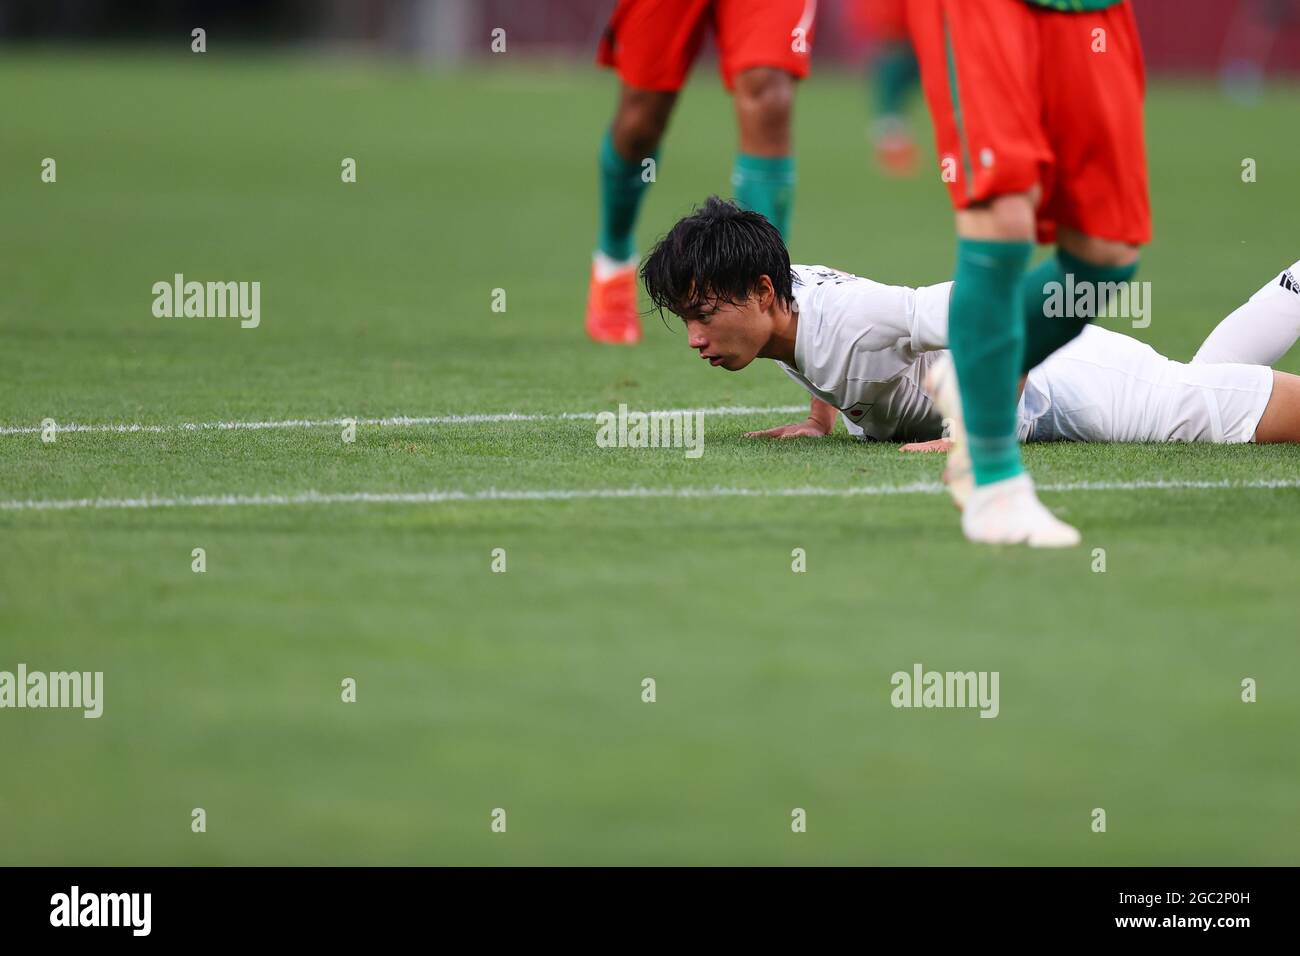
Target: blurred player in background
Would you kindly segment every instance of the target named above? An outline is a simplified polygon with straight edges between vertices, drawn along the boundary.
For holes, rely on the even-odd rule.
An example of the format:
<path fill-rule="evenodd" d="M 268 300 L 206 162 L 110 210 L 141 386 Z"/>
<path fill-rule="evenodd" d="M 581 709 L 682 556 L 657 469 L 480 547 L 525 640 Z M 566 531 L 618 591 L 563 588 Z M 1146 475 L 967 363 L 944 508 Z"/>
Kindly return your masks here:
<path fill-rule="evenodd" d="M 1050 282 L 1113 283 L 1129 281 L 1137 269 L 1138 248 L 1151 233 L 1142 113 L 1144 69 L 1136 24 L 1128 0 L 909 0 L 909 26 L 935 131 L 941 171 L 956 211 L 957 253 L 949 333 L 953 361 L 935 369 L 928 385 L 954 433 L 946 477 L 958 479 L 973 465 L 975 489 L 962 515 L 963 533 L 974 542 L 1064 546 L 1079 542 L 1078 532 L 1043 508 L 1023 467 L 1015 432 L 1019 378 L 1079 333 L 1090 317 L 1046 318 L 1043 305 Z M 1057 244 L 1055 253 L 1027 272 L 1035 241 Z"/>
<path fill-rule="evenodd" d="M 859 32 L 871 38 L 875 46 L 868 62 L 867 74 L 874 114 L 869 131 L 878 164 L 885 173 L 895 176 L 911 176 L 916 173 L 917 157 L 913 135 L 905 114 L 908 96 L 919 86 L 919 69 L 907 30 L 906 0 L 852 0 L 850 13 Z"/>
<path fill-rule="evenodd" d="M 598 62 L 616 68 L 622 83 L 617 109 L 600 148 L 600 230 L 593 260 L 586 317 L 587 334 L 598 342 L 635 344 L 642 336 L 637 307 L 634 232 L 640 202 L 651 180 L 646 160 L 658 158 L 658 150 L 679 91 L 699 51 L 706 32 L 712 26 L 719 52 L 722 80 L 734 99 L 739 145 L 732 176 L 735 198 L 744 207 L 762 213 L 787 237 L 796 179 L 789 127 L 796 81 L 808 75 L 817 0 L 619 0 L 600 43 Z"/>

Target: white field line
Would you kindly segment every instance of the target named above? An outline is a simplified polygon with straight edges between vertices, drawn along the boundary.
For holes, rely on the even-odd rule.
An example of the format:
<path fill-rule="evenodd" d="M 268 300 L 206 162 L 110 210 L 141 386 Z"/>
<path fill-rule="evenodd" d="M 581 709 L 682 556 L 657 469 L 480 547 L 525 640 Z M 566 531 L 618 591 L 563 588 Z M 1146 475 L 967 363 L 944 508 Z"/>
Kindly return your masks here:
<path fill-rule="evenodd" d="M 774 498 L 887 496 L 917 494 L 930 495 L 942 493 L 944 487 L 938 482 L 922 482 L 899 485 L 860 486 L 841 488 L 810 486 L 783 488 L 737 488 L 733 487 L 546 489 L 456 491 L 323 493 L 314 491 L 286 494 L 235 494 L 198 496 L 0 501 L 0 511 L 107 509 L 146 509 L 200 507 L 366 504 L 419 504 L 474 503 L 502 501 L 565 501 L 595 499 L 700 499 L 733 497 Z M 1039 485 L 1039 491 L 1068 493 L 1110 491 L 1292 489 L 1300 489 L 1300 479 L 1263 479 L 1250 481 L 1145 480 L 1104 482 L 1076 482 Z"/>
<path fill-rule="evenodd" d="M 346 418 L 286 420 L 192 422 L 168 424 L 114 423 L 95 424 L 56 423 L 55 433 L 114 433 L 118 434 L 208 431 L 250 431 L 280 429 L 299 429 L 323 427 L 341 427 L 353 420 Z M 559 421 L 566 420 L 595 420 L 599 412 L 534 413 L 499 413 L 431 416 L 397 416 L 381 418 L 355 419 L 356 426 L 398 427 L 407 426 Z M 646 409 L 642 411 L 693 413 L 701 412 L 707 415 L 751 415 L 771 413 L 795 413 L 808 409 L 806 404 L 774 406 L 733 406 L 655 410 Z M 12 426 L 0 426 L 0 435 L 39 434 L 43 429 L 38 426 Z"/>

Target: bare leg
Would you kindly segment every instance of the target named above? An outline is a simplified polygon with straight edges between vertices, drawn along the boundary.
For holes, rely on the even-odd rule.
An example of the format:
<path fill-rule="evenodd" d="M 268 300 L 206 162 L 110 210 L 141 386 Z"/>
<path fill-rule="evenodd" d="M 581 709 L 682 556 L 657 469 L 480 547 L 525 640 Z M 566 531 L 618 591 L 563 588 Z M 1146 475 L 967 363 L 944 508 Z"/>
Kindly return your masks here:
<path fill-rule="evenodd" d="M 1256 444 L 1300 442 L 1300 376 L 1274 370 L 1273 390 L 1266 408 L 1257 425 L 1255 436 Z"/>
<path fill-rule="evenodd" d="M 1077 258 L 1094 265 L 1111 267 L 1132 265 L 1139 257 L 1139 247 L 1127 243 L 1090 236 L 1068 227 L 1060 226 L 1057 231 L 1057 243 L 1059 247 Z"/>
<path fill-rule="evenodd" d="M 793 108 L 795 81 L 792 75 L 780 69 L 769 67 L 757 67 L 745 70 L 736 75 L 734 82 L 734 101 L 741 152 L 754 156 L 777 157 L 789 155 L 791 151 L 790 123 Z"/>
<path fill-rule="evenodd" d="M 639 162 L 656 151 L 665 132 L 677 97 L 677 92 L 650 91 L 623 85 L 611 129 L 615 149 L 625 160 Z"/>
<path fill-rule="evenodd" d="M 1035 209 L 1040 191 L 1039 186 L 1034 186 L 1030 192 L 1004 195 L 956 212 L 957 234 L 963 238 L 987 240 L 1033 242 L 1035 238 Z"/>

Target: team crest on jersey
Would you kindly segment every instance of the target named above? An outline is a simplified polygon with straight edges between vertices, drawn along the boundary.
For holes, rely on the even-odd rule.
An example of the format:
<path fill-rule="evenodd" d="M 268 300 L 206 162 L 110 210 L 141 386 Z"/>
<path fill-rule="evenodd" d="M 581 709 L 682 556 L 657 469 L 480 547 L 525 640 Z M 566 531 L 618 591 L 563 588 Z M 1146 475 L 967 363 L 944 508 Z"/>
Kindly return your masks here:
<path fill-rule="evenodd" d="M 859 402 L 841 410 L 845 414 L 853 421 L 859 421 L 873 406 L 874 402 Z"/>

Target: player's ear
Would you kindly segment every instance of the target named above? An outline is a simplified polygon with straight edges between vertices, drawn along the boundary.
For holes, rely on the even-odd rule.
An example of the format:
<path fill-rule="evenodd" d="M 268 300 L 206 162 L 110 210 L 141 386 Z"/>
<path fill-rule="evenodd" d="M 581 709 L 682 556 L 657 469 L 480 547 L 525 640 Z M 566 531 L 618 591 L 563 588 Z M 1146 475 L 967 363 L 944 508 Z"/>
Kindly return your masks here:
<path fill-rule="evenodd" d="M 764 274 L 759 277 L 756 292 L 760 308 L 765 311 L 771 309 L 775 301 L 775 293 L 774 286 L 771 279 L 768 275 Z"/>

